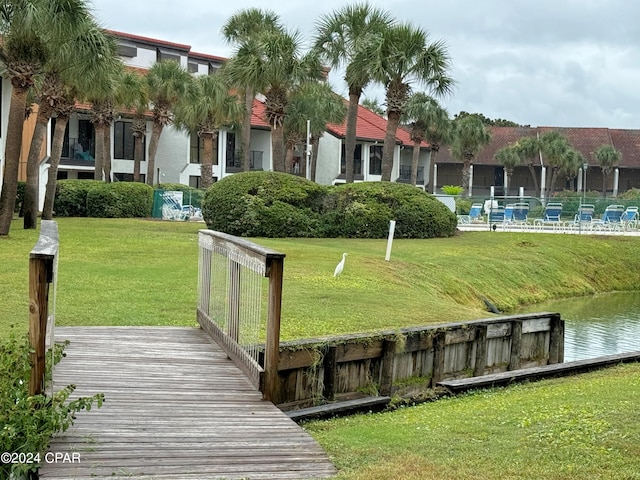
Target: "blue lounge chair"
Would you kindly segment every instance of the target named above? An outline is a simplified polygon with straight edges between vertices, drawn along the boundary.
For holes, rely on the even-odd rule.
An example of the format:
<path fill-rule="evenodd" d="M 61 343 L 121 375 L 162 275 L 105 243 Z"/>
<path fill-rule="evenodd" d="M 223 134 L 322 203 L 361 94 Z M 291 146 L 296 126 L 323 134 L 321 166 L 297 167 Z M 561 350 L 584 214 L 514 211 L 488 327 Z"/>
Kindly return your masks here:
<path fill-rule="evenodd" d="M 489 224 L 493 226 L 493 225 L 504 224 L 505 220 L 505 207 L 501 206 L 497 206 L 492 208 L 489 213 Z"/>
<path fill-rule="evenodd" d="M 626 207 L 622 205 L 610 205 L 606 207 L 606 208 L 601 219 L 592 221 L 592 226 L 599 230 L 619 230 L 622 226 L 621 219 Z"/>
<path fill-rule="evenodd" d="M 482 213 L 483 205 L 482 203 L 473 203 L 471 207 L 468 215 L 458 215 L 458 224 L 480 223 L 484 221 L 484 218 Z"/>
<path fill-rule="evenodd" d="M 622 214 L 621 219 L 621 223 L 624 230 L 630 230 L 638 228 L 639 214 L 639 207 L 635 206 L 628 206 Z"/>
<path fill-rule="evenodd" d="M 593 204 L 583 204 L 579 206 L 578 211 L 574 218 L 574 221 L 569 224 L 568 223 L 568 227 L 575 229 L 579 229 L 590 230 L 592 226 L 593 218 L 595 207 Z"/>
<path fill-rule="evenodd" d="M 558 202 L 549 202 L 545 207 L 543 218 L 534 220 L 534 228 L 539 229 L 543 229 L 548 226 L 555 230 L 562 229 L 565 224 L 561 220 L 561 216 L 562 212 L 563 204 Z"/>

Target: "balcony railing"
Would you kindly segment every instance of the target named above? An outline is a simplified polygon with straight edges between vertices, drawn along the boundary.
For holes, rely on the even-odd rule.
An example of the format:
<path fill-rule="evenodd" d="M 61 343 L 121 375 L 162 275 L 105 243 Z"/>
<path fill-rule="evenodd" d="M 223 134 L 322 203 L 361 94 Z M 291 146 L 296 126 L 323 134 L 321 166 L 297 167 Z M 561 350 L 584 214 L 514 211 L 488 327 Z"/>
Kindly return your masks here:
<path fill-rule="evenodd" d="M 400 169 L 399 176 L 397 180 L 398 183 L 411 183 L 411 165 L 400 165 Z M 417 185 L 424 185 L 424 167 L 419 166 L 417 170 Z"/>
<path fill-rule="evenodd" d="M 226 171 L 231 173 L 238 172 L 242 170 L 242 156 L 240 150 L 237 150 L 233 152 L 227 152 L 226 167 Z M 253 151 L 253 149 L 250 153 L 250 170 L 263 170 L 263 151 Z"/>

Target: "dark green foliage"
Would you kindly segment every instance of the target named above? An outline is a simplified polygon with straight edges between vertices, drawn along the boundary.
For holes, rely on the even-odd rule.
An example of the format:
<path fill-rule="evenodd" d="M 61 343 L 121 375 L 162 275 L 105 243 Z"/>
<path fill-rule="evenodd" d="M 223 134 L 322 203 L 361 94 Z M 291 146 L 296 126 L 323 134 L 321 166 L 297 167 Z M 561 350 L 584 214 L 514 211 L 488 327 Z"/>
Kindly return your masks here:
<path fill-rule="evenodd" d="M 205 190 L 199 189 L 186 185 L 174 183 L 162 183 L 159 188 L 166 191 L 183 191 L 183 205 L 191 205 L 198 208 L 201 208 Z"/>
<path fill-rule="evenodd" d="M 88 216 L 87 209 L 87 193 L 96 186 L 101 184 L 101 182 L 90 180 L 59 180 L 57 183 L 53 209 L 56 216 L 63 217 L 84 217 Z"/>
<path fill-rule="evenodd" d="M 136 182 L 120 182 L 111 184 L 103 183 L 96 183 L 92 189 L 87 193 L 87 214 L 91 217 L 123 218 L 136 217 L 148 217 L 151 213 L 153 197 L 153 188 L 145 184 Z"/>
<path fill-rule="evenodd" d="M 473 202 L 471 199 L 458 197 L 455 200 L 457 214 L 462 215 L 468 215 L 471 209 L 472 204 Z"/>
<path fill-rule="evenodd" d="M 333 237 L 368 238 L 383 238 L 388 235 L 389 221 L 396 220 L 395 238 L 427 238 L 451 236 L 455 233 L 457 221 L 456 216 L 443 204 L 431 195 L 415 187 L 402 184 L 382 182 L 363 182 L 328 188 L 328 205 L 335 204 L 335 210 L 331 209 L 325 216 L 326 236 Z"/>
<path fill-rule="evenodd" d="M 331 187 L 324 187 L 296 176 L 272 172 L 247 172 L 233 175 L 216 183 L 206 192 L 203 204 L 203 216 L 209 228 L 240 236 L 385 238 L 388 234 L 389 220 L 396 219 L 396 238 L 428 238 L 454 235 L 457 217 L 432 196 L 415 187 L 394 183 L 370 182 Z"/>
<path fill-rule="evenodd" d="M 325 191 L 323 187 L 296 176 L 274 172 L 245 172 L 226 177 L 209 188 L 205 194 L 202 208 L 205 221 L 210 228 L 238 236 L 297 237 L 318 236 L 319 220 L 319 208 Z"/>
<path fill-rule="evenodd" d="M 16 198 L 16 201 L 14 209 L 14 213 L 22 213 L 22 210 L 25 196 L 26 186 L 26 182 L 18 182 L 18 186 Z"/>
<path fill-rule="evenodd" d="M 57 391 L 52 398 L 44 395 L 29 396 L 30 363 L 29 358 L 30 346 L 26 335 L 20 337 L 13 335 L 0 343 L 0 424 L 4 426 L 0 431 L 0 452 L 34 454 L 28 459 L 34 463 L 0 463 L 0 478 L 9 479 L 11 474 L 17 475 L 36 471 L 39 463 L 43 462 L 46 451 L 53 434 L 67 430 L 73 423 L 76 413 L 82 410 L 90 410 L 95 402 L 99 408 L 104 400 L 103 394 L 97 394 L 92 397 L 81 397 L 69 402 L 69 397 L 75 389 L 75 385 L 70 385 Z M 63 357 L 64 344 L 56 344 L 52 363 L 57 364 Z M 46 354 L 46 376 L 50 380 L 52 355 Z"/>

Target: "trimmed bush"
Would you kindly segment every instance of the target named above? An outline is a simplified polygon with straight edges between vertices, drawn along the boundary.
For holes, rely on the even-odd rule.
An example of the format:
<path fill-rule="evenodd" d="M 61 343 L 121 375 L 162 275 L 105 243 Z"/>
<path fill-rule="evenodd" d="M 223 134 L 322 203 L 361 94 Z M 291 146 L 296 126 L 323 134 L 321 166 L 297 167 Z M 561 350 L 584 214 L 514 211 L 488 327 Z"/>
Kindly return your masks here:
<path fill-rule="evenodd" d="M 88 217 L 87 206 L 87 198 L 88 192 L 98 185 L 102 185 L 102 182 L 91 180 L 59 180 L 57 183 L 53 209 L 56 216 L 63 217 Z"/>
<path fill-rule="evenodd" d="M 325 216 L 325 235 L 331 237 L 374 238 L 384 238 L 388 235 L 389 221 L 396 220 L 395 238 L 427 238 L 451 236 L 455 233 L 457 218 L 447 207 L 430 194 L 410 185 L 384 182 L 364 182 L 331 187 L 328 188 L 328 201 L 324 204 L 329 208 Z"/>
<path fill-rule="evenodd" d="M 274 172 L 243 172 L 226 177 L 212 185 L 205 194 L 202 207 L 204 220 L 210 228 L 239 236 L 292 237 L 319 236 L 319 211 L 325 192 L 324 187 L 296 176 Z"/>
<path fill-rule="evenodd" d="M 88 191 L 87 196 L 87 214 L 91 217 L 123 218 L 140 217 L 147 217 L 151 215 L 153 196 L 153 188 L 145 184 L 136 182 L 119 182 L 117 183 L 96 183 L 93 188 Z"/>
<path fill-rule="evenodd" d="M 246 172 L 227 177 L 211 186 L 207 191 L 203 203 L 203 217 L 209 228 L 240 236 L 289 237 L 328 237 L 385 238 L 388 234 L 389 220 L 396 219 L 396 238 L 427 238 L 454 235 L 457 222 L 456 216 L 445 206 L 431 195 L 413 186 L 383 182 L 369 182 L 330 187 L 325 187 L 293 175 L 271 172 Z"/>
<path fill-rule="evenodd" d="M 201 208 L 205 190 L 199 189 L 186 185 L 174 183 L 163 183 L 156 189 L 161 189 L 167 191 L 183 191 L 183 205 L 191 205 L 198 208 Z"/>

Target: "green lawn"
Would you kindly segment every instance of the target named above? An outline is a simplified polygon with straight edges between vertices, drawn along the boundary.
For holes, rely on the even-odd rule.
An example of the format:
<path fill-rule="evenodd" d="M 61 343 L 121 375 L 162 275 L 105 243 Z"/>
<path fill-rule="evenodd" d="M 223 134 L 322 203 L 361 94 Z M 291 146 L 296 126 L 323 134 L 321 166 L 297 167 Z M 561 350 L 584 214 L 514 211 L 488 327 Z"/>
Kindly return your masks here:
<path fill-rule="evenodd" d="M 329 239 L 257 239 L 260 244 L 285 252 L 282 334 L 283 340 L 431 324 L 488 317 L 481 295 L 507 313 L 521 305 L 553 298 L 619 290 L 634 290 L 640 288 L 640 237 L 601 237 L 549 234 L 476 232 L 445 239 L 394 241 L 391 262 L 384 262 L 386 240 Z M 194 325 L 197 277 L 197 232 L 203 224 L 123 219 L 63 218 L 58 220 L 60 241 L 59 279 L 57 293 L 57 324 L 62 325 Z M 0 304 L 0 336 L 13 324 L 26 329 L 28 313 L 28 253 L 37 240 L 37 230 L 21 230 L 21 222 L 16 219 L 9 238 L 0 238 L 0 282 L 3 300 Z M 348 252 L 344 273 L 335 279 L 332 272 L 344 252 Z"/>
<path fill-rule="evenodd" d="M 324 447 L 340 471 L 337 478 L 343 480 L 414 480 L 418 479 L 461 480 L 469 479 L 482 480 L 506 479 L 585 480 L 640 479 L 640 417 L 636 409 L 640 403 L 640 364 L 635 363 L 577 376 L 473 393 L 386 413 L 362 415 L 309 423 L 304 426 Z"/>

